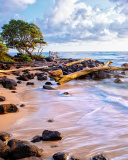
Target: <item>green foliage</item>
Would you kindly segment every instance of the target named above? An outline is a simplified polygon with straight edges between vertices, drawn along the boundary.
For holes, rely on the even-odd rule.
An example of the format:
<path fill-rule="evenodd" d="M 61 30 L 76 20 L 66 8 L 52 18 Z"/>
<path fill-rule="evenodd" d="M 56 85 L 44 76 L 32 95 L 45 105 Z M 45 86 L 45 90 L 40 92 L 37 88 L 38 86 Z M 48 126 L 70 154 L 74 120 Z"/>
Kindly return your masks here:
<path fill-rule="evenodd" d="M 0 57 L 0 61 L 4 61 L 15 62 L 14 60 L 6 56 L 2 56 L 4 57 Z"/>
<path fill-rule="evenodd" d="M 19 53 L 14 57 L 18 57 L 20 59 L 18 60 L 25 61 L 31 62 L 32 61 L 31 57 L 27 54 L 23 54 Z"/>
<path fill-rule="evenodd" d="M 46 57 L 41 54 L 33 54 L 33 59 L 41 59 Z"/>
<path fill-rule="evenodd" d="M 30 55 L 32 58 L 32 54 L 35 49 L 39 46 L 39 50 L 40 49 L 45 45 L 47 44 L 44 40 L 41 32 L 39 27 L 32 23 L 28 23 L 21 20 L 14 20 L 14 19 L 9 21 L 9 24 L 5 24 L 2 28 L 3 30 L 1 34 L 2 38 L 5 40 L 6 44 L 9 48 L 13 48 L 17 49 L 20 53 L 24 53 L 24 51 Z"/>

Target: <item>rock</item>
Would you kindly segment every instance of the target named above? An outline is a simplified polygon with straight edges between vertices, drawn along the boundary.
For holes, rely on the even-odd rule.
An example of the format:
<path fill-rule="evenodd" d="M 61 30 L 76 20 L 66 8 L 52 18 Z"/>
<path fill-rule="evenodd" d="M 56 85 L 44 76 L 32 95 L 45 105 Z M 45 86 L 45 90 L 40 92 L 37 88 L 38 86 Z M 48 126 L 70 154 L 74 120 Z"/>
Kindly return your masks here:
<path fill-rule="evenodd" d="M 116 83 L 121 83 L 122 81 L 118 78 L 117 78 L 113 81 Z"/>
<path fill-rule="evenodd" d="M 19 81 L 16 82 L 19 84 L 23 83 L 19 80 Z"/>
<path fill-rule="evenodd" d="M 18 93 L 15 91 L 11 91 L 11 93 Z"/>
<path fill-rule="evenodd" d="M 11 73 L 14 74 L 16 76 L 20 76 L 20 72 L 19 71 L 15 71 Z"/>
<path fill-rule="evenodd" d="M 120 66 L 124 67 L 128 67 L 128 63 L 125 63 Z"/>
<path fill-rule="evenodd" d="M 59 146 L 57 145 L 52 145 L 51 148 L 55 148 Z"/>
<path fill-rule="evenodd" d="M 127 73 L 128 72 L 124 71 L 120 73 L 123 75 L 127 75 Z"/>
<path fill-rule="evenodd" d="M 50 123 L 55 121 L 53 120 L 55 119 L 50 119 L 46 122 L 50 122 Z"/>
<path fill-rule="evenodd" d="M 104 155 L 100 154 L 98 155 L 97 155 L 93 157 L 92 156 L 92 160 L 108 160 Z"/>
<path fill-rule="evenodd" d="M 3 132 L 1 133 L 0 134 L 0 140 L 5 141 L 9 140 L 11 135 L 8 133 Z"/>
<path fill-rule="evenodd" d="M 3 96 L 0 96 L 0 102 L 5 101 L 7 99 Z"/>
<path fill-rule="evenodd" d="M 81 160 L 72 156 L 70 159 L 73 160 Z"/>
<path fill-rule="evenodd" d="M 117 74 L 113 76 L 115 77 L 113 78 L 124 78 L 124 76 Z"/>
<path fill-rule="evenodd" d="M 31 141 L 31 142 L 35 143 L 36 142 L 40 142 L 42 139 L 42 137 L 38 135 L 37 135 L 33 137 Z"/>
<path fill-rule="evenodd" d="M 41 81 L 42 80 L 47 80 L 48 79 L 47 76 L 37 76 L 37 79 Z"/>
<path fill-rule="evenodd" d="M 21 104 L 20 107 L 25 107 L 25 104 Z"/>
<path fill-rule="evenodd" d="M 10 147 L 6 145 L 3 141 L 0 140 L 0 157 L 3 158 L 7 158 L 10 152 Z"/>
<path fill-rule="evenodd" d="M 52 90 L 57 90 L 51 87 L 51 86 L 43 85 L 43 89 Z"/>
<path fill-rule="evenodd" d="M 18 109 L 16 105 L 12 104 L 4 104 L 0 105 L 0 114 L 11 113 L 18 112 Z"/>
<path fill-rule="evenodd" d="M 18 159 L 21 160 L 44 160 L 42 158 L 34 157 L 26 157 L 28 158 Z"/>
<path fill-rule="evenodd" d="M 2 84 L 4 88 L 9 88 L 15 86 L 17 86 L 17 82 L 15 80 L 11 79 L 3 79 L 3 80 Z"/>
<path fill-rule="evenodd" d="M 47 57 L 44 59 L 48 62 L 53 62 L 54 61 L 53 57 Z"/>
<path fill-rule="evenodd" d="M 67 154 L 63 152 L 57 152 L 59 153 L 55 153 L 53 156 L 53 159 L 56 160 L 66 160 L 67 158 Z"/>
<path fill-rule="evenodd" d="M 61 132 L 60 134 L 58 131 L 52 131 L 44 130 L 42 134 L 42 140 L 45 141 L 52 141 L 61 140 L 62 138 Z"/>
<path fill-rule="evenodd" d="M 9 89 L 12 90 L 16 90 L 16 87 L 14 86 L 10 86 Z"/>
<path fill-rule="evenodd" d="M 62 93 L 65 95 L 69 95 L 69 93 L 67 92 Z"/>
<path fill-rule="evenodd" d="M 46 82 L 45 85 L 54 85 L 50 82 Z"/>
<path fill-rule="evenodd" d="M 16 78 L 19 79 L 17 80 L 28 81 L 30 79 L 34 79 L 35 75 L 33 74 L 27 73 L 29 74 L 23 74 Z"/>
<path fill-rule="evenodd" d="M 23 158 L 35 156 L 36 157 L 41 157 L 42 155 L 43 150 L 39 149 L 37 146 L 24 144 L 19 144 L 14 150 L 13 149 L 11 153 L 13 158 L 16 159 L 22 159 Z"/>
<path fill-rule="evenodd" d="M 34 85 L 34 82 L 27 82 L 26 85 Z"/>
<path fill-rule="evenodd" d="M 8 141 L 8 145 L 11 149 L 11 150 L 15 148 L 19 145 L 22 144 L 28 145 L 31 144 L 27 141 L 25 141 L 14 139 L 12 139 Z"/>
<path fill-rule="evenodd" d="M 99 72 L 95 72 L 90 75 L 92 75 L 92 79 L 97 80 L 103 79 L 110 78 L 110 75 L 104 71 L 97 71 Z"/>

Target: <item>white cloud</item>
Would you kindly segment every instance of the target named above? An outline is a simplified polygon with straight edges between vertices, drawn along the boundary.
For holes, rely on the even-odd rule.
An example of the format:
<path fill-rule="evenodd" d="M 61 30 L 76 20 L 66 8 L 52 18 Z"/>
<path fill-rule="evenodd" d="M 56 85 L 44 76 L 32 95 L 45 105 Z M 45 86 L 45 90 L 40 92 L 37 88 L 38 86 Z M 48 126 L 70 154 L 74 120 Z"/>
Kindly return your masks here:
<path fill-rule="evenodd" d="M 0 7 L 1 5 L 0 10 L 4 16 L 5 13 L 5 15 L 10 14 L 8 13 L 12 11 L 13 12 L 19 10 L 24 10 L 27 6 L 28 4 L 32 4 L 36 2 L 36 0 L 0 0 Z"/>

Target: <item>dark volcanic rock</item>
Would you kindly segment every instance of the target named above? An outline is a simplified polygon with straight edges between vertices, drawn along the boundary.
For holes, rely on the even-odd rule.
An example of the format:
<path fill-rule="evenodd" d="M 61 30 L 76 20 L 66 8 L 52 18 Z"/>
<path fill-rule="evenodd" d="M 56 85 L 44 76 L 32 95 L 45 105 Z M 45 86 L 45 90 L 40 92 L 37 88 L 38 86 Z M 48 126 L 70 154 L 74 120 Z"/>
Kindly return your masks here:
<path fill-rule="evenodd" d="M 47 57 L 44 59 L 48 62 L 53 62 L 54 61 L 53 57 Z"/>
<path fill-rule="evenodd" d="M 36 142 L 40 142 L 42 139 L 42 137 L 38 135 L 37 135 L 33 137 L 31 141 L 31 142 L 35 143 Z"/>
<path fill-rule="evenodd" d="M 27 73 L 29 74 L 23 74 L 16 78 L 19 79 L 17 80 L 28 81 L 30 79 L 34 79 L 35 75 L 33 74 Z"/>
<path fill-rule="evenodd" d="M 25 104 L 21 104 L 20 107 L 25 107 Z"/>
<path fill-rule="evenodd" d="M 0 134 L 0 140 L 4 141 L 9 140 L 11 135 L 8 133 L 3 132 L 1 133 Z"/>
<path fill-rule="evenodd" d="M 3 158 L 7 158 L 10 152 L 10 147 L 6 145 L 3 141 L 0 140 L 0 157 Z"/>
<path fill-rule="evenodd" d="M 81 160 L 72 156 L 70 159 L 73 160 Z"/>
<path fill-rule="evenodd" d="M 46 80 L 48 79 L 46 75 L 42 76 L 37 76 L 37 79 L 41 81 Z"/>
<path fill-rule="evenodd" d="M 67 158 L 67 154 L 62 152 L 57 152 L 59 153 L 55 153 L 53 156 L 53 159 L 56 160 L 66 160 Z"/>
<path fill-rule="evenodd" d="M 109 74 L 104 71 L 100 71 L 92 73 L 92 79 L 97 80 L 109 78 L 111 78 Z"/>
<path fill-rule="evenodd" d="M 92 160 L 108 160 L 104 155 L 100 154 L 98 155 L 97 155 L 93 157 L 92 156 Z"/>
<path fill-rule="evenodd" d="M 17 82 L 15 80 L 11 79 L 3 79 L 2 84 L 4 88 L 9 88 L 15 86 L 17 86 Z"/>
<path fill-rule="evenodd" d="M 11 93 L 18 93 L 15 91 L 11 91 Z"/>
<path fill-rule="evenodd" d="M 12 139 L 8 141 L 8 145 L 11 149 L 11 150 L 15 148 L 19 145 L 22 144 L 28 145 L 31 144 L 27 141 L 25 141 L 14 139 Z"/>
<path fill-rule="evenodd" d="M 128 63 L 124 63 L 123 65 L 122 63 L 122 67 L 128 67 Z"/>
<path fill-rule="evenodd" d="M 10 86 L 9 89 L 12 90 L 16 90 L 16 87 L 14 86 Z"/>
<path fill-rule="evenodd" d="M 122 81 L 118 78 L 117 78 L 113 81 L 116 83 L 121 83 Z"/>
<path fill-rule="evenodd" d="M 23 83 L 19 80 L 19 81 L 16 82 L 19 84 Z"/>
<path fill-rule="evenodd" d="M 51 86 L 43 85 L 43 89 L 52 90 L 57 90 L 51 87 Z"/>
<path fill-rule="evenodd" d="M 0 96 L 0 102 L 3 101 L 7 100 L 6 99 L 4 96 Z"/>
<path fill-rule="evenodd" d="M 27 82 L 26 85 L 34 85 L 34 82 Z"/>
<path fill-rule="evenodd" d="M 52 141 L 61 140 L 62 138 L 61 132 L 60 134 L 58 131 L 52 131 L 44 130 L 42 134 L 42 139 L 45 141 Z"/>
<path fill-rule="evenodd" d="M 45 85 L 54 85 L 50 82 L 46 82 Z"/>
<path fill-rule="evenodd" d="M 69 93 L 67 92 L 62 93 L 65 95 L 69 95 Z"/>
<path fill-rule="evenodd" d="M 36 146 L 32 145 L 19 144 L 11 153 L 13 155 L 11 156 L 15 158 L 13 159 L 22 159 L 23 158 L 35 156 L 36 157 L 41 157 L 42 155 L 42 151 L 44 151 L 40 149 Z"/>
<path fill-rule="evenodd" d="M 128 72 L 124 71 L 120 73 L 123 75 L 127 75 L 127 73 Z"/>
<path fill-rule="evenodd" d="M 0 114 L 11 113 L 17 112 L 18 110 L 17 106 L 13 104 L 4 104 L 0 105 Z"/>
<path fill-rule="evenodd" d="M 55 121 L 53 120 L 55 119 L 50 119 L 46 122 L 50 122 L 50 123 Z"/>
<path fill-rule="evenodd" d="M 28 158 L 18 159 L 21 160 L 44 160 L 42 158 L 36 157 L 26 157 Z"/>

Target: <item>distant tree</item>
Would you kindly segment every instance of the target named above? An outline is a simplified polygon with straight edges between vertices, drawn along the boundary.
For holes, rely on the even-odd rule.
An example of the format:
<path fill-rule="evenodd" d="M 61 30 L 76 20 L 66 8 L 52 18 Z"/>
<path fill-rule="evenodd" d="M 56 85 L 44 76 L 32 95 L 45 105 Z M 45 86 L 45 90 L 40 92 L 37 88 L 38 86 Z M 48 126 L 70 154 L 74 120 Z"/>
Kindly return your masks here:
<path fill-rule="evenodd" d="M 25 22 L 21 20 L 14 20 L 14 19 L 9 21 L 9 24 L 5 24 L 2 28 L 3 30 L 1 34 L 2 38 L 4 39 L 6 44 L 8 48 L 13 48 L 17 49 L 20 53 L 27 53 L 32 57 L 33 52 L 36 48 L 37 47 L 42 47 L 47 44 L 44 40 L 43 37 L 42 32 L 41 32 L 39 27 L 36 25 L 32 23 Z"/>

